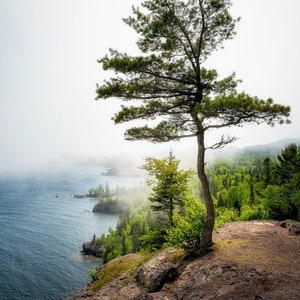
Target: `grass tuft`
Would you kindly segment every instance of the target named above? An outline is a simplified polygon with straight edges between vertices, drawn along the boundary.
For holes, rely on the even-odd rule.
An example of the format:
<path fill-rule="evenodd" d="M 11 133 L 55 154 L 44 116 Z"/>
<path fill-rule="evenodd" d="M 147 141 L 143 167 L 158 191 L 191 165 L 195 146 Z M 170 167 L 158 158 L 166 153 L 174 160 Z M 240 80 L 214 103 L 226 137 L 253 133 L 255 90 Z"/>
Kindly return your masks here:
<path fill-rule="evenodd" d="M 127 284 L 130 282 L 131 278 L 134 278 L 136 274 L 135 270 L 139 267 L 142 263 L 151 258 L 150 254 L 129 254 L 129 255 L 118 257 L 110 261 L 101 268 L 98 273 L 97 278 L 94 282 L 91 283 L 89 289 L 95 292 L 99 290 L 103 286 L 114 279 L 126 274 L 130 277 L 126 279 Z"/>

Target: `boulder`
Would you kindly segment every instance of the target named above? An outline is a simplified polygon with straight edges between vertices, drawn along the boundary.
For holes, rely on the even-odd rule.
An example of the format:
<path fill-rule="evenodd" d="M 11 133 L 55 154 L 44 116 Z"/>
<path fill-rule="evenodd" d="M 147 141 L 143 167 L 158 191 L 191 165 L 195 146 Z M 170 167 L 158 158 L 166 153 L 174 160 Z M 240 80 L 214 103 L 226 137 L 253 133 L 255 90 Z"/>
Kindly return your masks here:
<path fill-rule="evenodd" d="M 285 220 L 287 221 L 282 221 L 278 222 L 278 224 L 280 227 L 287 228 L 290 235 L 300 235 L 300 222 L 292 221 L 294 220 Z"/>
<path fill-rule="evenodd" d="M 283 228 L 287 228 L 288 224 L 288 221 L 280 221 L 279 220 L 278 225 Z"/>
<path fill-rule="evenodd" d="M 289 234 L 294 235 L 300 235 L 300 223 L 298 222 L 296 223 L 294 223 L 289 226 Z"/>
<path fill-rule="evenodd" d="M 171 248 L 169 248 L 158 253 L 152 258 L 144 263 L 138 268 L 137 273 L 137 281 L 143 286 L 150 292 L 154 292 L 159 290 L 166 282 L 176 278 L 178 275 L 177 268 L 179 267 L 181 259 L 178 260 L 173 258 L 177 257 L 178 250 Z"/>

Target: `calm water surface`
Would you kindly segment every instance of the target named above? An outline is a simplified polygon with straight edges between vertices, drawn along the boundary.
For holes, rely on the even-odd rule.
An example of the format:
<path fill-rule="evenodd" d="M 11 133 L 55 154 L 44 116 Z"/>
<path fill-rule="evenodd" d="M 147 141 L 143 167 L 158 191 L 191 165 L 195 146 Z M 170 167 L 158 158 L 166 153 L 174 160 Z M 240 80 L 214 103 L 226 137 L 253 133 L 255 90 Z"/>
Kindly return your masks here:
<path fill-rule="evenodd" d="M 101 262 L 83 258 L 80 254 L 83 241 L 90 241 L 94 233 L 98 236 L 103 233 L 107 233 L 108 227 L 115 227 L 118 216 L 91 213 L 91 210 L 98 200 L 92 199 L 74 199 L 72 195 L 87 193 L 89 189 L 108 182 L 112 188 L 118 185 L 131 186 L 137 184 L 137 178 L 120 178 L 101 176 L 104 168 L 97 166 L 75 166 L 60 172 L 48 174 L 44 173 L 34 176 L 0 177 L 0 299 L 65 299 L 70 295 L 79 290 L 89 281 L 88 269 L 95 268 Z"/>

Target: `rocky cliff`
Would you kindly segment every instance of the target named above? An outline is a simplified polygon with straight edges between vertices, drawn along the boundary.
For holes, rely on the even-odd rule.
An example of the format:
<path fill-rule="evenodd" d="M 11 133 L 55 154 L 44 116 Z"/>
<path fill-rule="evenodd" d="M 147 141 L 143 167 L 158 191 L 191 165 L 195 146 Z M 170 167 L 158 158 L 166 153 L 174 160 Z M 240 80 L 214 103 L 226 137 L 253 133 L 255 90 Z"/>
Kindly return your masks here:
<path fill-rule="evenodd" d="M 156 300 L 165 300 L 232 299 L 296 300 L 300 299 L 300 247 L 299 224 L 278 223 L 273 221 L 252 221 L 250 222 L 235 222 L 223 225 L 214 236 L 215 246 L 213 251 L 202 257 L 195 259 L 187 259 L 182 250 L 166 249 L 159 252 L 150 258 L 140 254 L 132 254 L 115 259 L 105 265 L 98 275 L 98 280 L 90 284 L 82 291 L 69 299 L 102 300 L 122 299 L 133 300 L 147 299 Z"/>
<path fill-rule="evenodd" d="M 89 256 L 93 256 L 101 258 L 102 254 L 104 250 L 104 247 L 102 245 L 98 245 L 97 242 L 93 241 L 89 242 L 87 242 L 83 243 L 82 248 L 82 254 L 85 255 Z"/>
<path fill-rule="evenodd" d="M 106 201 L 102 201 L 96 204 L 93 209 L 92 211 L 95 213 L 117 214 L 119 214 L 123 212 L 123 207 L 124 209 L 125 202 L 120 200 L 114 199 L 115 200 Z"/>

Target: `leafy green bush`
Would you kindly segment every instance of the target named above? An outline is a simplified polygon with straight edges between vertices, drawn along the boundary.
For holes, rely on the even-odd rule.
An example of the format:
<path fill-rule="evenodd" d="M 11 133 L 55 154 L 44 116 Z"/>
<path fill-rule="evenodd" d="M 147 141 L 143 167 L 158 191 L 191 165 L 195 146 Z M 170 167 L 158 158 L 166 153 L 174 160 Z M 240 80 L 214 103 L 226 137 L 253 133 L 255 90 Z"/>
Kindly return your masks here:
<path fill-rule="evenodd" d="M 246 221 L 263 219 L 267 216 L 267 212 L 265 210 L 262 205 L 252 206 L 247 205 L 243 205 L 241 208 L 241 213 L 239 219 L 243 221 Z"/>
<path fill-rule="evenodd" d="M 98 278 L 99 269 L 89 269 L 88 272 L 91 278 L 92 282 L 94 282 L 99 279 Z"/>
<path fill-rule="evenodd" d="M 183 214 L 175 213 L 173 217 L 174 226 L 167 229 L 167 234 L 166 239 L 170 245 L 187 250 L 187 253 L 194 254 L 195 249 L 199 249 L 198 245 L 200 242 L 199 238 L 201 235 L 204 226 L 206 215 L 205 205 L 195 198 L 197 197 L 189 196 L 184 200 Z"/>
<path fill-rule="evenodd" d="M 147 251 L 149 251 L 151 252 L 162 248 L 164 243 L 166 242 L 166 228 L 162 228 L 157 228 L 152 230 L 147 234 L 142 235 L 139 239 L 141 243 L 142 248 Z"/>
<path fill-rule="evenodd" d="M 237 221 L 239 218 L 239 213 L 236 209 L 232 208 L 223 207 L 219 207 L 217 208 L 216 209 L 216 214 L 215 227 L 216 229 L 221 225 L 225 223 L 228 223 L 233 221 Z"/>

